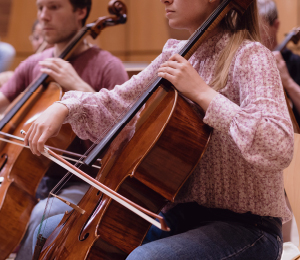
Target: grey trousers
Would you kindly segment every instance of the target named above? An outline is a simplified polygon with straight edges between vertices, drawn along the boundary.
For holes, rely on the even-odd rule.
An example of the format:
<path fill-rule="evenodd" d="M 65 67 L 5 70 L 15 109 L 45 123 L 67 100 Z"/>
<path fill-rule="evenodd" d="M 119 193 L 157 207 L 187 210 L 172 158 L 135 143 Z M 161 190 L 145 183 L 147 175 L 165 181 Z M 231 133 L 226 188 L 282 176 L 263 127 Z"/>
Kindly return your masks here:
<path fill-rule="evenodd" d="M 47 202 L 47 198 L 38 202 L 34 208 L 32 212 L 29 224 L 25 235 L 22 240 L 20 244 L 20 248 L 15 259 L 16 260 L 32 260 L 33 235 L 36 228 L 41 222 L 44 211 Z M 73 203 L 77 204 L 81 199 L 88 189 L 89 185 L 80 183 L 66 188 L 61 190 L 57 195 Z M 50 209 L 49 214 L 47 214 L 46 218 L 60 214 L 62 214 L 66 211 L 72 210 L 73 209 L 61 201 L 57 199 L 52 197 L 49 202 Z"/>

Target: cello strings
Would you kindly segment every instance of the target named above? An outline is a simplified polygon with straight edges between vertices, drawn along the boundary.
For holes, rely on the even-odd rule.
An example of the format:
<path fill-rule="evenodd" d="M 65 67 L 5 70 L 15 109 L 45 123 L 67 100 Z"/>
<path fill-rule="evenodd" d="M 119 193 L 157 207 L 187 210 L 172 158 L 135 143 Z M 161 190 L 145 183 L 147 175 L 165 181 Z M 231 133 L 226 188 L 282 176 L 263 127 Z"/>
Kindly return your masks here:
<path fill-rule="evenodd" d="M 52 207 L 52 204 L 55 198 L 52 199 L 50 204 L 50 199 L 52 198 L 51 193 L 57 195 L 62 188 L 63 188 L 73 175 L 72 173 L 68 172 L 67 172 L 63 178 L 59 181 L 51 191 L 48 196 L 45 207 L 44 211 L 39 228 L 37 237 L 39 240 L 39 235 L 44 233 L 47 223 L 48 216 L 50 216 L 50 211 Z M 79 160 L 82 161 L 85 156 L 93 149 L 96 144 L 94 142 L 89 149 L 85 152 Z M 81 163 L 78 167 L 78 162 L 74 164 L 74 166 L 80 169 L 80 168 L 82 164 Z"/>
<path fill-rule="evenodd" d="M 139 93 L 135 99 L 128 105 L 126 109 L 124 109 L 122 113 L 107 127 L 97 139 L 85 153 L 84 155 L 87 155 L 107 134 L 114 125 L 119 122 L 130 109 L 145 92 L 157 79 L 155 76 Z M 46 216 L 50 215 L 50 213 L 52 202 L 51 205 L 49 201 L 51 195 L 49 195 L 44 212 L 42 220 L 40 227 L 39 234 L 44 233 L 46 226 L 47 222 L 47 218 Z M 60 182 L 52 189 L 51 193 L 56 194 L 57 194 L 70 179 L 73 175 L 72 173 L 68 172 Z M 43 222 L 46 217 L 45 224 L 43 226 Z M 41 227 L 43 227 L 43 231 L 42 229 Z M 77 164 L 74 165 L 77 166 Z"/>
<path fill-rule="evenodd" d="M 94 148 L 96 145 L 96 143 L 100 141 L 108 132 L 110 128 L 114 126 L 114 124 L 122 118 L 138 99 L 139 98 L 144 94 L 144 90 L 145 90 L 150 87 L 152 83 L 155 82 L 156 78 L 154 77 L 143 89 L 137 96 L 135 100 L 131 102 L 132 103 L 128 105 L 127 109 L 123 110 L 123 114 L 122 112 L 111 125 L 108 127 L 107 128 L 90 148 L 85 154 L 88 154 L 90 150 Z M 73 174 L 72 175 L 69 171 L 62 179 L 52 190 L 53 193 L 56 194 L 60 191 L 65 184 L 69 181 Z M 52 203 L 50 205 L 49 200 L 51 196 L 49 194 L 47 201 L 46 206 L 43 217 L 41 223 L 43 223 L 43 221 L 44 217 L 50 213 L 47 214 L 47 209 L 50 211 Z M 78 163 L 76 162 L 75 166 L 78 166 Z"/>
<path fill-rule="evenodd" d="M 0 141 L 1 141 L 13 144 L 19 146 L 29 149 L 30 149 L 30 147 L 10 140 L 5 139 L 0 137 Z M 77 160 L 63 155 L 61 155 L 61 157 L 69 161 L 72 161 L 82 165 L 83 164 L 85 163 L 82 160 L 82 159 Z M 96 168 L 100 169 L 102 167 L 95 165 L 90 166 Z M 15 139 L 20 140 L 23 138 L 20 138 L 16 136 L 15 135 Z M 1 131 L 0 134 L 2 134 Z M 10 136 L 12 136 L 11 134 Z"/>

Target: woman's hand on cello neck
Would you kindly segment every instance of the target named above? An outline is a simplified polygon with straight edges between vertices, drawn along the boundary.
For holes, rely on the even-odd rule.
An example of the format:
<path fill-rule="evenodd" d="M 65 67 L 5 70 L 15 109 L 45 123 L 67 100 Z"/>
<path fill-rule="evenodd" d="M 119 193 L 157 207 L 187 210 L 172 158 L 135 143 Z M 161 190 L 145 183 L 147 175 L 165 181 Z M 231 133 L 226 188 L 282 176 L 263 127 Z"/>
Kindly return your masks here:
<path fill-rule="evenodd" d="M 29 145 L 31 150 L 33 154 L 40 155 L 44 150 L 44 146 L 46 142 L 49 138 L 57 135 L 63 123 L 69 112 L 68 108 L 64 105 L 59 103 L 55 103 L 46 109 L 30 127 L 24 139 L 25 145 Z"/>
<path fill-rule="evenodd" d="M 219 93 L 209 86 L 208 86 L 198 73 L 192 66 L 189 61 L 182 57 L 178 54 L 175 54 L 167 61 L 161 65 L 158 71 L 158 76 L 163 77 L 174 85 L 178 91 L 182 93 L 183 95 L 196 103 L 201 106 L 204 111 L 206 111 L 212 99 Z"/>

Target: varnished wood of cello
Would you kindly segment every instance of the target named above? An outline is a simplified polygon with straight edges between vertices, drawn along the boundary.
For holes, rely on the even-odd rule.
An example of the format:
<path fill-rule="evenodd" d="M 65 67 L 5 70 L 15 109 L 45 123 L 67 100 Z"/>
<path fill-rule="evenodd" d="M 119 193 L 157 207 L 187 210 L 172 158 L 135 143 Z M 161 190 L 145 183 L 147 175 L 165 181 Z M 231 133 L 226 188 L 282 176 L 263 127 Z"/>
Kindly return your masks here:
<path fill-rule="evenodd" d="M 175 197 L 198 163 L 204 152 L 209 140 L 211 129 L 205 125 L 192 106 L 162 79 L 158 77 L 147 87 L 145 91 L 115 126 L 106 134 L 114 138 L 103 138 L 104 142 L 100 142 L 85 161 L 91 163 L 99 156 L 103 156 L 102 161 L 102 168 L 97 177 L 100 182 L 136 203 L 151 211 L 158 213 L 168 201 L 173 202 Z M 124 259 L 135 248 L 141 244 L 150 226 L 147 222 L 133 213 L 93 188 L 91 187 L 80 202 L 79 207 L 86 211 L 84 215 L 74 211 L 65 214 L 58 226 L 46 241 L 39 258 L 41 260 L 84 259 Z M 179 53 L 183 57 L 189 59 L 208 33 L 208 28 L 212 30 L 225 16 L 233 8 L 241 12 L 245 11 L 253 1 L 249 0 L 224 0 L 220 5 L 195 33 Z M 128 126 L 122 128 L 123 124 Z"/>
<path fill-rule="evenodd" d="M 0 176 L 3 180 L 0 190 L 0 260 L 6 259 L 10 253 L 14 250 L 21 240 L 26 230 L 32 209 L 37 202 L 35 196 L 36 190 L 40 181 L 52 162 L 46 158 L 34 156 L 29 149 L 4 142 L 0 142 L 1 157 L 0 162 Z M 51 81 L 46 74 L 42 74 L 12 103 L 4 117 L 0 122 L 0 128 L 3 132 L 19 136 L 21 129 L 27 130 L 32 122 L 47 108 L 62 97 L 62 90 L 57 84 L 53 83 L 47 84 Z M 110 16 L 101 17 L 95 22 L 87 25 L 78 32 L 58 57 L 67 60 L 86 35 L 91 35 L 94 39 L 99 35 L 102 30 L 108 26 L 112 26 L 126 22 L 126 7 L 121 1 L 115 0 L 110 0 L 108 8 Z M 75 137 L 75 135 L 68 124 L 62 127 L 58 136 L 50 139 L 47 145 L 66 150 Z"/>
<path fill-rule="evenodd" d="M 32 210 L 37 202 L 35 196 L 36 190 L 42 178 L 52 162 L 46 158 L 34 156 L 29 149 L 11 144 L 3 145 L 2 141 L 3 148 L 1 151 L 1 157 L 7 159 L 0 171 L 0 177 L 3 177 L 4 179 L 0 188 L 0 248 L 0 259 L 6 259 L 8 256 L 20 242 L 26 230 Z M 60 100 L 63 93 L 60 87 L 55 83 L 51 83 L 46 90 L 42 90 L 42 86 L 21 109 L 16 116 L 18 122 L 12 121 L 2 130 L 20 137 L 20 129 L 28 129 L 37 116 L 41 113 L 54 102 Z M 48 145 L 58 147 L 64 150 L 68 147 L 75 137 L 75 135 L 72 131 L 70 125 L 65 125 L 58 136 L 49 140 Z"/>
<path fill-rule="evenodd" d="M 102 161 L 102 167 L 96 179 L 145 208 L 158 213 L 168 201 L 172 201 L 200 159 L 207 145 L 210 134 L 210 128 L 199 120 L 199 116 L 193 109 L 188 102 L 178 95 L 177 91 L 159 88 L 146 104 L 138 116 L 134 118 L 128 126 L 124 128 L 110 146 Z M 150 224 L 94 188 L 90 188 L 78 205 L 87 212 L 82 215 L 74 210 L 66 214 L 56 229 L 47 240 L 39 259 L 125 259 L 128 254 L 142 242 Z M 182 175 L 183 171 L 188 174 Z"/>

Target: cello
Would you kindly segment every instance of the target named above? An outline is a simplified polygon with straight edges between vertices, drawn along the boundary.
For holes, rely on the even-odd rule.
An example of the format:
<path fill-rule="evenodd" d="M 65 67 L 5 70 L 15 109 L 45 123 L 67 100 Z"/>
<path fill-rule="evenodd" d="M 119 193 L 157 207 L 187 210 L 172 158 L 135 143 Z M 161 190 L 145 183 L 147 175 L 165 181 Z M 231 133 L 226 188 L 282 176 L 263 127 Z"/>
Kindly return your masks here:
<path fill-rule="evenodd" d="M 33 157 L 31 153 L 27 148 L 14 146 L 5 142 L 1 142 L 0 179 L 1 183 L 0 192 L 0 259 L 6 259 L 20 242 L 25 233 L 29 220 L 31 212 L 37 201 L 35 196 L 36 190 L 43 176 L 52 163 L 49 159 Z M 27 129 L 39 114 L 54 102 L 60 100 L 63 94 L 59 85 L 51 81 L 47 74 L 42 74 L 10 105 L 4 117 L 0 122 L 0 130 L 7 134 L 18 135 L 21 129 Z M 95 39 L 104 28 L 126 22 L 126 7 L 121 1 L 111 0 L 108 9 L 111 15 L 102 17 L 93 23 L 87 25 L 80 30 L 62 52 L 58 58 L 68 59 L 77 46 L 86 36 L 90 35 Z M 50 140 L 47 144 L 63 150 L 67 149 L 75 137 L 70 126 L 64 126 L 61 130 L 58 136 Z"/>
<path fill-rule="evenodd" d="M 292 41 L 295 45 L 298 44 L 298 43 L 300 39 L 300 27 L 292 29 L 288 34 L 287 34 L 285 38 L 279 45 L 275 47 L 274 51 L 278 51 L 280 52 L 284 50 L 288 43 Z"/>
<path fill-rule="evenodd" d="M 210 128 L 201 121 L 189 102 L 184 98 L 165 80 L 159 77 L 146 87 L 146 90 L 125 115 L 110 131 L 98 145 L 85 161 L 88 164 L 100 156 L 102 160 L 102 167 L 96 179 L 136 203 L 154 212 L 159 212 L 168 201 L 173 201 L 181 188 L 203 155 L 210 136 Z M 125 259 L 132 250 L 141 244 L 149 228 L 149 224 L 118 204 L 107 196 L 94 188 L 90 188 L 78 205 L 85 213 L 81 213 L 75 210 L 66 213 L 60 223 L 47 240 L 38 259 Z M 241 12 L 245 11 L 252 1 L 239 1 L 225 0 L 220 5 L 199 29 L 191 37 L 179 54 L 188 60 L 208 34 L 208 29 L 214 28 L 227 13 L 234 8 Z"/>

